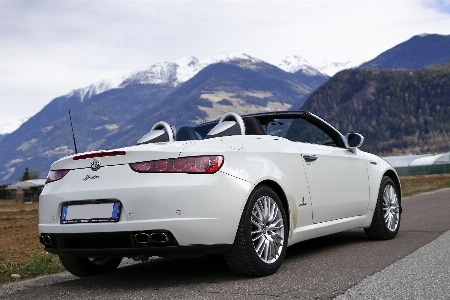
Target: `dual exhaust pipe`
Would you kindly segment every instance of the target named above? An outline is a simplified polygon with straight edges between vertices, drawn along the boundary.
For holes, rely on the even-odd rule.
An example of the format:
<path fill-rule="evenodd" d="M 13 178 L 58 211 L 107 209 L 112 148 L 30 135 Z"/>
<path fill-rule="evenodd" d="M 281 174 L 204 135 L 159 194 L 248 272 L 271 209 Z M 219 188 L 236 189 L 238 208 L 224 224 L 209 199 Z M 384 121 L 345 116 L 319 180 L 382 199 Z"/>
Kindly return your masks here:
<path fill-rule="evenodd" d="M 148 233 L 143 232 L 135 234 L 135 242 L 142 245 L 147 245 L 153 243 L 168 243 L 172 242 L 168 234 L 164 232 L 158 232 Z"/>

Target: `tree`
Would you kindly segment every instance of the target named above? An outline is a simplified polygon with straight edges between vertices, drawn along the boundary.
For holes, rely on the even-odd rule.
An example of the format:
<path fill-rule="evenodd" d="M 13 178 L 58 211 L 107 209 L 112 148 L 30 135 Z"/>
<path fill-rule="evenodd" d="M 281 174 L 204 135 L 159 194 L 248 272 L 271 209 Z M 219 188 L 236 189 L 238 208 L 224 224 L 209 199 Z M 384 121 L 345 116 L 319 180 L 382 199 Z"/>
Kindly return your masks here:
<path fill-rule="evenodd" d="M 20 181 L 24 181 L 33 179 L 37 179 L 40 178 L 40 174 L 39 170 L 35 169 L 31 169 L 25 168 L 25 172 L 24 173 L 20 179 Z"/>

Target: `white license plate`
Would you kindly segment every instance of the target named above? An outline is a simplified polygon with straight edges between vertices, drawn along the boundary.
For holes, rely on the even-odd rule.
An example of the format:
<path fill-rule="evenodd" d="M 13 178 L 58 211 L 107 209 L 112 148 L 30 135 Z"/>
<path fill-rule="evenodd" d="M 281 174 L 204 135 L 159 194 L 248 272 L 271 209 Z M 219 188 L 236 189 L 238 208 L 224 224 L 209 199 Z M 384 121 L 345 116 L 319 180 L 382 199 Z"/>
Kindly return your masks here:
<path fill-rule="evenodd" d="M 61 217 L 61 224 L 78 223 L 86 223 L 109 222 L 118 222 L 120 215 L 120 202 L 109 202 L 107 203 L 92 203 L 77 205 L 79 204 L 73 205 L 67 204 L 62 206 Z"/>

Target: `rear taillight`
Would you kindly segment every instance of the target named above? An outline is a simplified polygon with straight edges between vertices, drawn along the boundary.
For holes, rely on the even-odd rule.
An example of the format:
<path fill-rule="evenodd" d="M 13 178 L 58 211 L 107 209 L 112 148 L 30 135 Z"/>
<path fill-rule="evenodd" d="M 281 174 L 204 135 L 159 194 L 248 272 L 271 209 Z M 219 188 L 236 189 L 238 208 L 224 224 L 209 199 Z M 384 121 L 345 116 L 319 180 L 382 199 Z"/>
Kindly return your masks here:
<path fill-rule="evenodd" d="M 45 184 L 46 182 L 46 184 L 51 182 L 56 181 L 63 178 L 69 171 L 70 170 L 54 170 L 56 171 L 50 170 L 47 177 Z"/>
<path fill-rule="evenodd" d="M 128 164 L 133 171 L 140 173 L 190 173 L 211 174 L 217 172 L 222 166 L 225 159 L 221 156 L 198 156 L 196 157 L 185 157 L 181 158 L 160 160 L 135 163 Z"/>

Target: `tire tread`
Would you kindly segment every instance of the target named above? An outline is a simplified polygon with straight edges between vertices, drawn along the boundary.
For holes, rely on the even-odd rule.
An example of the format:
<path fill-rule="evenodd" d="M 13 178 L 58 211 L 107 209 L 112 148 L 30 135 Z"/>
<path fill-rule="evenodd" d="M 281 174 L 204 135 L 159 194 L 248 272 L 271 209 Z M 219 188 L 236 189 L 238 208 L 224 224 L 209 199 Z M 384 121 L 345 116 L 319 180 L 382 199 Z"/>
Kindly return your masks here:
<path fill-rule="evenodd" d="M 121 257 L 110 258 L 103 264 L 96 264 L 92 262 L 86 257 L 73 257 L 59 256 L 60 261 L 67 271 L 76 276 L 81 277 L 87 277 L 115 270 L 119 265 L 122 259 Z"/>

